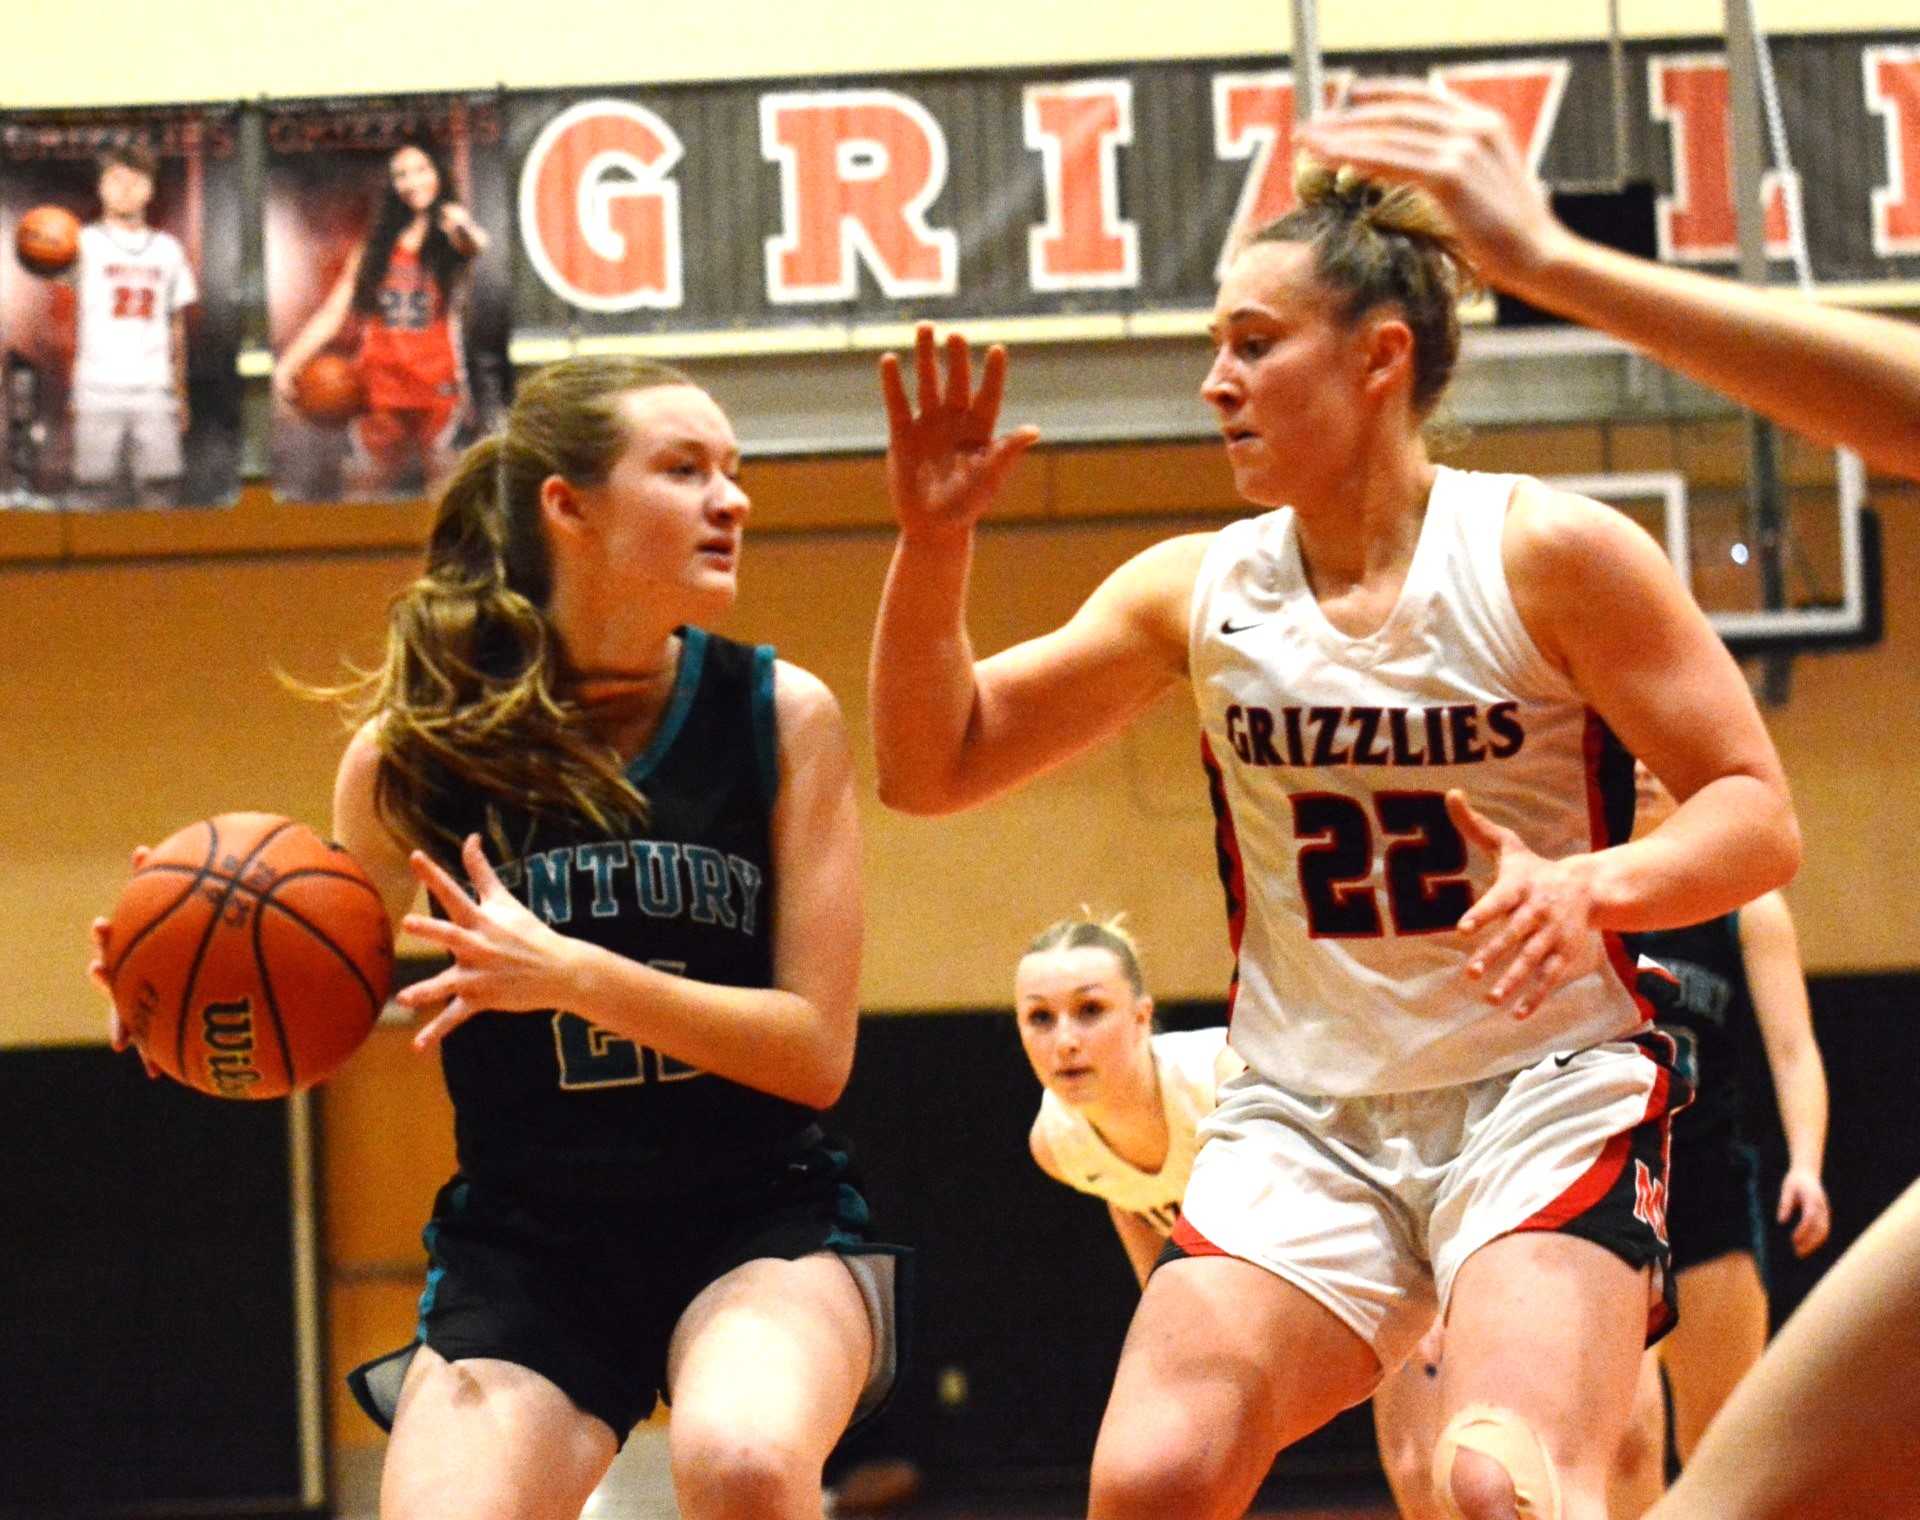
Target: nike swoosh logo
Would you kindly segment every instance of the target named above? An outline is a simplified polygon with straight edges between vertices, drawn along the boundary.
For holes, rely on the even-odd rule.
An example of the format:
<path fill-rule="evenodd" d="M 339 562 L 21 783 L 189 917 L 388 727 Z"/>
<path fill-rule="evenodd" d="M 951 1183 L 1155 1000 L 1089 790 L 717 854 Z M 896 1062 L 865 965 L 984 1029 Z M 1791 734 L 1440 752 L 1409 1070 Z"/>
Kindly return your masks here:
<path fill-rule="evenodd" d="M 1563 1055 L 1558 1055 L 1554 1057 L 1554 1062 L 1557 1068 L 1564 1068 L 1568 1066 L 1578 1053 L 1576 1052 Z"/>
<path fill-rule="evenodd" d="M 1219 631 L 1223 635 L 1232 635 L 1260 625 L 1266 619 L 1256 619 L 1236 624 L 1229 617 L 1221 622 Z"/>

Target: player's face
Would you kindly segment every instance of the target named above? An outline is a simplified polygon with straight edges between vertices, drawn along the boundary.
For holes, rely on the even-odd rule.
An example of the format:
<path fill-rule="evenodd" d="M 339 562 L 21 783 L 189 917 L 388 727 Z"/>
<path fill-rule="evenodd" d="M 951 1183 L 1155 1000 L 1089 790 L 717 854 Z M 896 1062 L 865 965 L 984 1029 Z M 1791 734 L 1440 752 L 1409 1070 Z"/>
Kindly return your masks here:
<path fill-rule="evenodd" d="M 1250 246 L 1235 259 L 1220 287 L 1211 330 L 1217 353 L 1200 391 L 1218 418 L 1238 492 L 1254 504 L 1271 507 L 1289 504 L 1335 463 L 1348 458 L 1357 429 L 1356 334 L 1336 321 L 1337 299 L 1314 273 L 1312 248 L 1299 243 L 1266 243 Z"/>
<path fill-rule="evenodd" d="M 98 189 L 103 211 L 110 218 L 137 219 L 143 217 L 153 197 L 153 182 L 150 177 L 129 165 L 113 163 L 101 173 Z"/>
<path fill-rule="evenodd" d="M 1064 1102 L 1076 1107 L 1103 1100 L 1117 1077 L 1139 1058 L 1139 1048 L 1150 1032 L 1151 1000 L 1135 996 L 1125 971 L 1114 953 L 1095 945 L 1030 953 L 1018 963 L 1015 988 L 1016 1020 L 1025 1053 L 1039 1081 Z"/>
<path fill-rule="evenodd" d="M 582 493 L 588 529 L 600 556 L 599 570 L 634 588 L 635 594 L 689 622 L 703 623 L 727 611 L 737 594 L 737 572 L 750 501 L 739 482 L 740 449 L 728 417 L 705 391 L 691 385 L 654 386 L 628 393 L 619 404 L 627 422 L 628 443 L 603 485 Z"/>
<path fill-rule="evenodd" d="M 423 212 L 432 206 L 438 196 L 440 185 L 439 176 L 430 157 L 419 148 L 408 146 L 395 151 L 389 163 L 390 178 L 395 193 L 404 205 L 414 212 Z"/>

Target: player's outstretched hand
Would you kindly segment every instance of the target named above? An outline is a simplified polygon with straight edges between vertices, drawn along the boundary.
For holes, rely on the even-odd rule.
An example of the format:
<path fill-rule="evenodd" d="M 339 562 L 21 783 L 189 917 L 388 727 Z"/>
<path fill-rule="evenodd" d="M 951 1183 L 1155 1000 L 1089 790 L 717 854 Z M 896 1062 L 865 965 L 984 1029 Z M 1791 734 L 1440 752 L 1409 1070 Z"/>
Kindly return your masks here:
<path fill-rule="evenodd" d="M 1780 1224 L 1793 1223 L 1792 1244 L 1797 1256 L 1804 1258 L 1820 1247 L 1828 1237 L 1831 1226 L 1831 1211 L 1826 1189 L 1817 1173 L 1807 1168 L 1792 1168 L 1783 1179 L 1776 1218 Z"/>
<path fill-rule="evenodd" d="M 1558 240 L 1570 236 L 1551 214 L 1543 187 L 1528 169 L 1504 119 L 1498 113 L 1446 91 L 1408 80 L 1381 79 L 1356 82 L 1342 107 L 1320 115 L 1297 130 L 1296 143 L 1329 164 L 1348 165 L 1382 181 L 1416 184 L 1433 196 L 1454 227 L 1465 250 L 1485 280 L 1510 285 L 1550 260 Z"/>
<path fill-rule="evenodd" d="M 114 1000 L 108 974 L 111 922 L 106 916 L 93 918 L 89 927 L 91 953 L 86 969 L 88 978 L 107 999 L 110 1047 L 117 1052 L 135 1047 L 150 1080 L 162 1074 L 141 1048 L 134 1044 L 132 1034 L 124 1024 Z M 135 874 L 143 867 L 150 853 L 149 847 L 136 846 L 131 853 L 130 866 Z"/>
<path fill-rule="evenodd" d="M 1029 426 L 995 437 L 1008 367 L 1005 349 L 995 344 L 987 350 L 975 390 L 971 348 L 961 333 L 950 333 L 938 355 L 932 323 L 920 323 L 915 339 L 916 405 L 908 397 L 900 357 L 890 352 L 880 358 L 880 378 L 889 426 L 887 480 L 894 511 L 904 534 L 966 533 L 984 515 L 1020 456 L 1040 437 L 1037 429 Z"/>
<path fill-rule="evenodd" d="M 1488 1003 L 1508 1008 L 1517 1020 L 1530 1016 L 1550 993 L 1599 967 L 1603 944 L 1592 922 L 1592 903 L 1585 876 L 1572 861 L 1549 861 L 1529 850 L 1518 834 L 1485 818 L 1469 805 L 1463 792 L 1455 788 L 1445 795 L 1448 812 L 1467 844 L 1496 855 L 1495 882 L 1458 921 L 1459 932 L 1478 939 L 1467 962 L 1468 977 L 1489 982 L 1485 996 Z"/>
<path fill-rule="evenodd" d="M 413 871 L 445 913 L 446 919 L 412 913 L 403 920 L 403 929 L 446 950 L 454 957 L 453 964 L 427 979 L 400 990 L 395 1000 L 412 1010 L 438 1009 L 412 1039 L 416 1048 L 426 1050 L 476 1013 L 538 1011 L 564 1005 L 561 975 L 571 941 L 554 931 L 512 896 L 487 859 L 478 835 L 469 835 L 462 848 L 462 860 L 473 889 L 471 893 L 425 853 L 417 850 L 409 857 Z"/>

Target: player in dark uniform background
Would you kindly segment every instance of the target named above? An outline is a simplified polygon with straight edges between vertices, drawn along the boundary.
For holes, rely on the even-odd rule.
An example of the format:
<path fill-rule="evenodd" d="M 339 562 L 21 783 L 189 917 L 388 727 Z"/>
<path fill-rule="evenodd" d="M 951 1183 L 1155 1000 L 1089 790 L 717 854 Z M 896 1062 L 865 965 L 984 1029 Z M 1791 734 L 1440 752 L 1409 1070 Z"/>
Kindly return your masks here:
<path fill-rule="evenodd" d="M 1671 1397 L 1673 1446 L 1683 1464 L 1736 1385 L 1765 1350 L 1768 1333 L 1766 1216 L 1793 1227 L 1792 1247 L 1802 1257 L 1824 1244 L 1832 1222 L 1821 1170 L 1828 1123 L 1828 1096 L 1791 915 L 1779 893 L 1769 893 L 1731 914 L 1692 926 L 1628 936 L 1639 966 L 1638 985 L 1664 1028 L 1685 1033 L 1695 1047 L 1698 1095 L 1672 1124 L 1668 1224 L 1681 1322 L 1647 1357 L 1633 1431 L 1625 1445 L 1610 1508 L 1611 1520 L 1633 1520 L 1664 1489 L 1664 1413 L 1658 1377 L 1663 1369 Z M 1763 1119 L 1754 1111 L 1770 1074 L 1787 1146 L 1788 1166 L 1778 1197 L 1767 1209 L 1760 1195 L 1757 1139 Z M 1644 766 L 1636 764 L 1636 835 L 1655 827 L 1675 810 L 1672 796 Z"/>
<path fill-rule="evenodd" d="M 875 1405 L 891 1381 L 893 1253 L 866 1243 L 864 1203 L 817 1121 L 842 1090 L 852 1063 L 861 928 L 857 816 L 844 720 L 820 681 L 758 649 L 700 631 L 732 606 L 745 515 L 733 429 L 712 399 L 676 372 L 635 359 L 590 359 L 557 364 L 524 386 L 503 434 L 469 449 L 443 496 L 422 577 L 395 601 L 386 663 L 366 683 L 367 715 L 338 772 L 335 828 L 400 916 L 424 881 L 440 912 L 405 927 L 453 953 L 450 967 L 401 995 L 429 1017 L 415 1042 L 440 1045 L 456 1119 L 460 1171 L 441 1193 L 426 1235 L 432 1266 L 416 1343 L 355 1374 L 361 1402 L 392 1426 L 381 1495 L 384 1520 L 443 1520 L 456 1493 L 462 1512 L 575 1519 L 631 1427 L 669 1395 L 673 1468 L 682 1515 L 819 1516 L 822 1461 L 852 1418 Z"/>

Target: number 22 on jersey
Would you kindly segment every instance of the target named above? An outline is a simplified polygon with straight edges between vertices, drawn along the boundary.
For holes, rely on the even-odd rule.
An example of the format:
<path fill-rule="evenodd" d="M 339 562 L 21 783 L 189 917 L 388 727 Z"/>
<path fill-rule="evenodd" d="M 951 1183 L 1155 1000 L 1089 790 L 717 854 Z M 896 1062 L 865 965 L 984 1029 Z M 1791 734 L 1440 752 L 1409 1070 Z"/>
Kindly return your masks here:
<path fill-rule="evenodd" d="M 1298 793 L 1290 795 L 1295 835 L 1301 846 L 1298 859 L 1299 880 L 1312 938 L 1375 938 L 1386 934 L 1374 872 L 1376 826 L 1388 839 L 1382 863 L 1388 917 L 1397 936 L 1452 931 L 1473 900 L 1473 889 L 1464 876 L 1468 847 L 1447 812 L 1443 793 L 1432 791 L 1382 791 L 1365 801 L 1337 793 Z"/>

